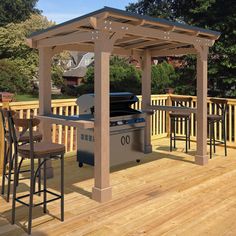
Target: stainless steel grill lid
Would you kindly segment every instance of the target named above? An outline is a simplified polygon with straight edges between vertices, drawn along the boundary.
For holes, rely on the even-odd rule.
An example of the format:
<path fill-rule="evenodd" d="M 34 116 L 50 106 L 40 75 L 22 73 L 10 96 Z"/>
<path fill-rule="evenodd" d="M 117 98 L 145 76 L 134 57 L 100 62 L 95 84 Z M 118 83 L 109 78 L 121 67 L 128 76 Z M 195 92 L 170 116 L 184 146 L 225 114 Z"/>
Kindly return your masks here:
<path fill-rule="evenodd" d="M 110 93 L 110 117 L 117 116 L 127 115 L 140 113 L 140 112 L 136 110 L 131 108 L 131 105 L 139 101 L 138 97 L 132 93 L 126 92 L 121 92 L 117 93 Z M 76 102 L 79 107 L 79 113 L 80 115 L 85 114 L 93 114 L 94 112 L 95 94 L 90 93 L 92 94 L 86 94 L 79 97 Z"/>

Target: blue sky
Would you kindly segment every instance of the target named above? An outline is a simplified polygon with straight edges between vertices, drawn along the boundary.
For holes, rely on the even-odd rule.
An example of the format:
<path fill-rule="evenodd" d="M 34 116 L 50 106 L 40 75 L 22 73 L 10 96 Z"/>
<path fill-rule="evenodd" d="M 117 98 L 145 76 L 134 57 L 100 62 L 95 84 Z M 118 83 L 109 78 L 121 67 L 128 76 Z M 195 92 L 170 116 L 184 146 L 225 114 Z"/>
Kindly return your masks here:
<path fill-rule="evenodd" d="M 37 5 L 38 9 L 42 10 L 43 11 L 43 15 L 47 16 L 48 19 L 57 22 L 55 23 L 60 23 L 80 16 L 99 9 L 104 7 L 105 6 L 112 7 L 120 9 L 125 9 L 125 5 L 126 6 L 131 2 L 137 2 L 137 0 L 83 0 L 39 0 L 38 4 Z"/>

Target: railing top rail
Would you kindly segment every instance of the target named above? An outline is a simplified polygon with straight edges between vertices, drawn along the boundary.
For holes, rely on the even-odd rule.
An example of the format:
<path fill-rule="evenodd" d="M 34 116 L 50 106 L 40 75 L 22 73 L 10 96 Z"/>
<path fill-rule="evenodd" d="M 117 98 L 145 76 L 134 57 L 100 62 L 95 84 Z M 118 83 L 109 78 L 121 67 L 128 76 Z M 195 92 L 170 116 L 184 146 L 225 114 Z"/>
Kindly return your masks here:
<path fill-rule="evenodd" d="M 37 108 L 39 104 L 39 103 L 38 99 L 37 101 L 33 101 L 15 102 L 10 102 L 10 107 L 13 109 L 22 109 Z M 71 99 L 58 99 L 52 100 L 52 107 L 62 106 L 66 106 L 75 105 L 76 99 L 77 98 L 73 98 Z M 152 95 L 152 99 L 167 99 L 169 96 L 174 97 L 191 97 L 195 103 L 197 101 L 197 97 L 195 96 L 186 95 L 168 94 L 161 94 L 159 95 Z M 236 99 L 232 99 L 226 98 L 228 102 L 228 105 L 236 105 Z M 139 97 L 140 101 L 142 100 L 142 96 L 138 94 L 138 99 Z M 208 102 L 210 102 L 210 99 L 214 97 L 208 97 Z M 0 107 L 3 106 L 2 102 L 1 104 L 0 102 Z"/>

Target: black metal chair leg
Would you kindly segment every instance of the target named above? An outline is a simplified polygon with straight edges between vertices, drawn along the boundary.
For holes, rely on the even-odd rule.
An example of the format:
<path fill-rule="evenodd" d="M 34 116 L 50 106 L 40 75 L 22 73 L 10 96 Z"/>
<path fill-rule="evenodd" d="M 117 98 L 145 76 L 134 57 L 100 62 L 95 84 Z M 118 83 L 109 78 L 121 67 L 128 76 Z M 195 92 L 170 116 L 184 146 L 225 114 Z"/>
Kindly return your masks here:
<path fill-rule="evenodd" d="M 188 143 L 189 143 L 189 149 L 191 149 L 191 140 L 190 137 L 191 137 L 191 117 L 188 119 Z M 191 116 L 191 115 L 190 115 Z"/>
<path fill-rule="evenodd" d="M 41 168 L 39 168 L 38 173 L 38 190 L 39 192 L 38 194 L 40 197 L 41 193 Z M 38 158 L 38 168 L 40 166 L 41 162 L 40 158 Z"/>
<path fill-rule="evenodd" d="M 11 175 L 13 167 L 13 163 L 14 159 L 12 156 L 12 147 L 9 147 L 10 148 L 9 151 L 9 163 L 8 178 L 8 183 L 7 198 L 7 202 L 9 202 L 11 189 Z M 11 146 L 11 144 L 9 145 Z"/>
<path fill-rule="evenodd" d="M 7 165 L 8 157 L 7 142 L 5 140 L 4 145 L 4 160 L 3 167 L 2 182 L 2 190 L 1 194 L 4 195 L 5 191 L 5 186 L 6 170 Z"/>
<path fill-rule="evenodd" d="M 16 174 L 14 174 L 13 186 L 13 190 L 12 205 L 12 224 L 15 224 L 15 213 L 16 197 L 17 185 L 17 181 L 18 175 Z M 14 161 L 15 159 L 14 166 L 14 173 L 17 173 L 18 169 L 18 156 L 15 156 Z"/>
<path fill-rule="evenodd" d="M 44 179 L 43 177 L 44 181 L 44 186 L 43 184 L 44 189 L 43 194 L 44 194 L 43 199 L 44 202 L 43 207 L 43 212 L 46 213 L 47 209 L 47 202 L 46 204 L 47 198 L 47 194 L 46 190 L 47 192 L 47 188 L 46 183 L 47 185 L 46 181 L 47 183 L 46 176 L 46 161 L 45 160 L 44 165 L 43 169 L 44 167 L 43 173 Z"/>
<path fill-rule="evenodd" d="M 21 158 L 21 161 L 20 161 L 18 169 L 16 173 L 17 177 L 16 180 L 17 182 L 16 183 L 18 187 L 19 181 L 19 176 L 21 167 L 24 160 L 25 159 Z M 14 173 L 15 175 L 15 172 Z"/>
<path fill-rule="evenodd" d="M 173 122 L 174 136 L 174 148 L 176 148 L 176 122 L 175 117 Z M 177 121 L 178 123 L 178 118 Z"/>
<path fill-rule="evenodd" d="M 225 156 L 227 156 L 227 142 L 226 144 L 227 141 L 226 128 L 225 120 L 223 120 L 223 131 L 224 135 L 223 133 L 224 137 L 224 142 Z"/>
<path fill-rule="evenodd" d="M 212 138 L 213 134 L 213 130 L 212 123 L 210 123 L 210 159 L 212 159 L 212 140 L 213 136 Z"/>
<path fill-rule="evenodd" d="M 61 155 L 61 221 L 64 221 L 64 155 Z"/>
<path fill-rule="evenodd" d="M 28 234 L 31 234 L 32 224 L 32 218 L 33 202 L 33 198 L 35 190 L 34 187 L 35 189 L 34 171 L 34 161 L 32 159 L 34 158 L 31 158 L 31 166 L 30 175 L 31 173 L 30 178 L 30 188 L 29 205 L 29 210 L 28 227 Z"/>
<path fill-rule="evenodd" d="M 185 124 L 185 134 L 186 132 L 185 139 L 186 137 L 185 143 L 186 149 L 186 153 L 188 153 L 188 129 L 187 131 L 188 127 L 187 123 L 188 123 L 187 119 L 186 117 L 184 122 Z"/>
<path fill-rule="evenodd" d="M 173 126 L 173 121 L 174 120 L 170 119 L 170 152 L 172 152 L 172 144 L 173 136 L 172 138 Z"/>
<path fill-rule="evenodd" d="M 214 122 L 213 125 L 213 143 L 214 153 L 216 153 L 216 146 L 215 133 Z"/>

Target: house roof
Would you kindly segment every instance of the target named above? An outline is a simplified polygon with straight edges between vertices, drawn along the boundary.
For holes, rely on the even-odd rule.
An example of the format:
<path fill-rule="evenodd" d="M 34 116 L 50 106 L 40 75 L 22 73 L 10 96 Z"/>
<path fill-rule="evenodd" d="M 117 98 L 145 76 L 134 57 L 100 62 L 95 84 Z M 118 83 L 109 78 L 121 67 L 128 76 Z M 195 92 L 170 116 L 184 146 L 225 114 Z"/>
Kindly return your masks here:
<path fill-rule="evenodd" d="M 65 72 L 64 71 L 63 77 L 70 77 L 83 78 L 85 77 L 87 70 L 87 68 L 85 67 L 76 67 L 78 68 L 73 68 Z"/>

